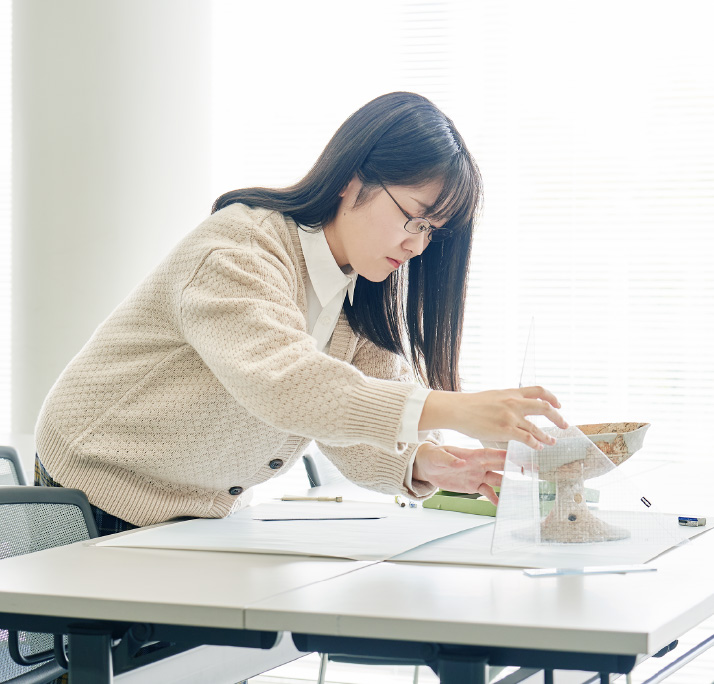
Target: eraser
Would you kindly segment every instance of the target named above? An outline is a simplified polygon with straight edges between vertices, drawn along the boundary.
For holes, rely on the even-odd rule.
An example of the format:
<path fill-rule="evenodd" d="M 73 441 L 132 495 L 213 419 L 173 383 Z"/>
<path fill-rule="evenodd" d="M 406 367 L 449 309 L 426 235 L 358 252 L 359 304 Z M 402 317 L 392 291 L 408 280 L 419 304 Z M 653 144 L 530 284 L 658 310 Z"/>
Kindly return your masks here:
<path fill-rule="evenodd" d="M 678 519 L 679 525 L 684 526 L 693 526 L 693 527 L 706 525 L 706 518 L 701 517 L 697 517 L 679 516 Z"/>

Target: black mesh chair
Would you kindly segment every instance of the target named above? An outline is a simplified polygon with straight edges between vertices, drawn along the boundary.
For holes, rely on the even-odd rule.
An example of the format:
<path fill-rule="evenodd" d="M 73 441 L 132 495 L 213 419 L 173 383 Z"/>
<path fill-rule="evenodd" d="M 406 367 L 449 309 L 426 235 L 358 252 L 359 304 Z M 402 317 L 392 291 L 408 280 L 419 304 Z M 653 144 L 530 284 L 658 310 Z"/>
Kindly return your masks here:
<path fill-rule="evenodd" d="M 0 486 L 0 576 L 3 559 L 35 552 L 97 537 L 98 533 L 94 516 L 86 494 L 80 490 L 58 487 Z M 66 652 L 67 638 L 60 635 L 13 631 L 0 628 L 0 684 L 47 684 L 67 672 L 68 664 Z M 178 643 L 145 638 L 140 625 L 137 632 L 131 629 L 112 645 L 112 660 L 114 676 L 148 665 L 191 649 L 198 645 L 194 643 Z"/>
<path fill-rule="evenodd" d="M 4 559 L 96 537 L 97 531 L 90 505 L 84 493 L 78 490 L 63 488 L 49 488 L 22 486 L 0 486 L 0 563 Z M 44 684 L 66 673 L 65 638 L 49 634 L 0 630 L 0 682 L 18 684 Z"/>
<path fill-rule="evenodd" d="M 14 448 L 7 446 L 0 446 L 0 486 L 7 485 L 26 485 L 26 478 L 17 452 Z"/>

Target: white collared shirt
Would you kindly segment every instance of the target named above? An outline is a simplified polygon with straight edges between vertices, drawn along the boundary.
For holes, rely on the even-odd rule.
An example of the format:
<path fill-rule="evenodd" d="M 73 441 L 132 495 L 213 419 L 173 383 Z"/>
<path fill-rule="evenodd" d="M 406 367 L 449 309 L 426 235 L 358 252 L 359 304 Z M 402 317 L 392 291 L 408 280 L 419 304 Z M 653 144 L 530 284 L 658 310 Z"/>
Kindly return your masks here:
<path fill-rule="evenodd" d="M 344 271 L 337 265 L 323 231 L 300 227 L 299 236 L 309 278 L 306 290 L 308 314 L 307 321 L 308 329 L 315 340 L 319 351 L 325 352 L 337 323 L 346 294 L 352 304 L 357 275 L 356 271 L 346 266 Z M 400 442 L 415 443 L 420 439 L 418 424 L 429 390 L 415 384 L 414 389 L 406 403 L 398 438 Z M 414 455 L 408 469 L 406 481 L 410 483 Z"/>

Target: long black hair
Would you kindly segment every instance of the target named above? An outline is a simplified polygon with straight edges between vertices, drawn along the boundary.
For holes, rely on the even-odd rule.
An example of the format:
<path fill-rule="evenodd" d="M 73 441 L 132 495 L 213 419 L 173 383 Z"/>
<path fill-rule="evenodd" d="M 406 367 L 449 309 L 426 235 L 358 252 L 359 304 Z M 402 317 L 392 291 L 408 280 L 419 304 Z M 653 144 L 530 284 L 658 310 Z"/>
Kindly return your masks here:
<path fill-rule="evenodd" d="M 481 207 L 483 192 L 480 172 L 452 121 L 425 97 L 409 92 L 394 92 L 374 99 L 352 114 L 336 132 L 306 176 L 294 185 L 283 189 L 255 188 L 240 189 L 223 194 L 213 204 L 213 213 L 235 202 L 281 211 L 303 226 L 319 228 L 331 222 L 337 214 L 341 192 L 356 175 L 363 184 L 356 203 L 367 201 L 371 191 L 386 185 L 416 186 L 436 180 L 443 181 L 443 187 L 427 217 L 432 220 L 447 219 L 443 227 L 454 234 L 443 242 L 435 242 L 379 283 L 358 277 L 352 306 L 346 299 L 344 309 L 351 328 L 379 346 L 409 359 L 422 380 L 432 389 L 461 390 L 458 366 L 473 229 Z"/>

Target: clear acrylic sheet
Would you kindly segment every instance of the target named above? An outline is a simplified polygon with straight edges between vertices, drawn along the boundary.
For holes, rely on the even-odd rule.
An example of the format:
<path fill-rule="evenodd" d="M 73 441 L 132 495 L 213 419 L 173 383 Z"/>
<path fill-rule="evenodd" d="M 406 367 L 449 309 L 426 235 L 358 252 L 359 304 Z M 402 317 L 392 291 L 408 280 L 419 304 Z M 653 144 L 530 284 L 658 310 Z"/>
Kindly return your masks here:
<path fill-rule="evenodd" d="M 558 440 L 556 444 L 537 451 L 519 442 L 509 442 L 504 474 L 491 549 L 495 563 L 498 555 L 535 554 L 548 564 L 558 565 L 559 556 L 581 565 L 619 562 L 643 562 L 687 540 L 687 532 L 678 526 L 675 517 L 659 513 L 636 484 L 621 476 L 616 465 L 577 427 L 571 426 L 567 430 L 551 427 L 543 429 Z"/>

